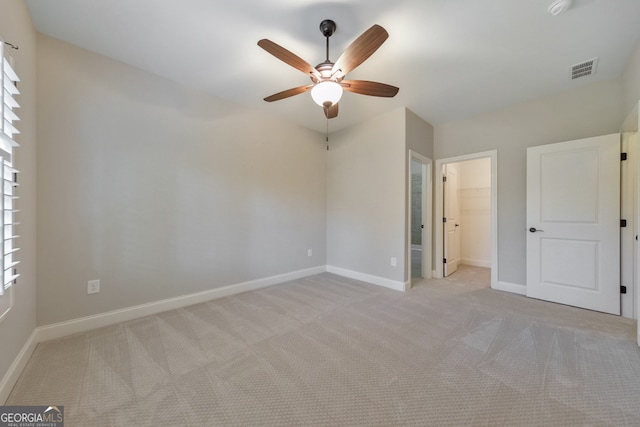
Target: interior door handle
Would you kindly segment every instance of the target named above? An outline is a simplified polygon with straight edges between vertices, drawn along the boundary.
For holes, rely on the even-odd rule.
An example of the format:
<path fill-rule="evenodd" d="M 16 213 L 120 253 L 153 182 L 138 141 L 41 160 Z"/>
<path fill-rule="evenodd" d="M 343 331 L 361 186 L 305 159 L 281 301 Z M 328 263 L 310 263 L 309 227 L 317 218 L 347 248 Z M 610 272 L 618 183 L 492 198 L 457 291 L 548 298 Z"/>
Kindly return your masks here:
<path fill-rule="evenodd" d="M 540 230 L 535 228 L 536 227 L 533 227 L 529 228 L 529 230 L 531 233 L 540 232 L 544 232 L 544 230 Z"/>

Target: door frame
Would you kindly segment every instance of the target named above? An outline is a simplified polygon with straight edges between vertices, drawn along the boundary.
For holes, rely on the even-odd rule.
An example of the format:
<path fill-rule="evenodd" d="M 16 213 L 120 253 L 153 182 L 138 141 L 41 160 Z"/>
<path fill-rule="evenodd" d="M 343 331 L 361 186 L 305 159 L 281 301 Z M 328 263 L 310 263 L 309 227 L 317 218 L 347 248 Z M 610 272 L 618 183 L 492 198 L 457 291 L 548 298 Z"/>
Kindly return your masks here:
<path fill-rule="evenodd" d="M 627 153 L 627 160 L 620 163 L 620 218 L 627 219 L 627 227 L 620 227 L 620 285 L 626 285 L 627 290 L 626 294 L 621 294 L 621 316 L 633 319 L 637 318 L 636 309 L 636 270 L 638 266 L 636 261 L 637 253 L 635 236 L 638 232 L 637 211 L 637 204 L 638 198 L 636 193 L 638 188 L 637 177 L 637 154 L 638 142 L 637 130 L 620 132 L 621 140 L 621 153 Z"/>
<path fill-rule="evenodd" d="M 441 175 L 444 164 L 454 163 L 485 158 L 490 158 L 491 162 L 491 274 L 491 289 L 499 289 L 498 278 L 498 258 L 497 221 L 498 212 L 497 195 L 497 150 L 481 152 L 458 156 L 445 158 L 436 160 L 435 165 L 435 177 L 437 185 L 435 185 L 435 200 L 434 221 L 433 225 L 435 232 L 435 240 L 434 245 L 435 249 L 434 258 L 435 260 L 434 277 L 439 278 L 443 278 L 443 267 L 442 263 L 444 250 L 443 245 L 443 230 L 441 224 L 443 212 L 443 188 Z"/>
<path fill-rule="evenodd" d="M 432 186 L 432 160 L 410 149 L 408 154 L 407 181 L 407 234 L 406 238 L 407 244 L 406 248 L 407 254 L 405 258 L 407 261 L 407 277 L 406 282 L 410 287 L 413 280 L 412 273 L 411 246 L 411 235 L 412 225 L 411 214 L 412 202 L 411 198 L 412 192 L 412 185 L 411 162 L 414 160 L 422 164 L 422 224 L 424 224 L 424 229 L 422 229 L 422 240 L 423 244 L 422 257 L 422 270 L 423 278 L 431 278 L 432 274 Z"/>
<path fill-rule="evenodd" d="M 460 211 L 459 198 L 457 193 L 458 189 L 458 169 L 452 165 L 458 165 L 458 163 L 443 164 L 441 173 L 443 177 L 442 181 L 443 195 L 442 199 L 443 205 L 442 216 L 448 220 L 439 224 L 443 228 L 443 277 L 447 277 L 456 271 L 460 260 L 461 250 L 460 246 L 461 242 L 460 230 L 459 229 L 461 220 L 460 217 Z M 453 231 L 454 236 L 452 242 L 449 234 Z M 452 199 L 455 199 L 453 213 L 452 210 Z M 445 258 L 448 262 L 444 262 Z"/>
<path fill-rule="evenodd" d="M 640 285 L 640 258 L 639 241 L 635 241 L 635 248 L 633 262 L 634 277 L 632 286 L 635 294 L 635 298 L 632 317 L 639 321 L 640 317 Z M 638 132 L 640 138 L 640 102 L 634 105 L 633 109 L 629 112 L 620 129 L 621 132 Z M 638 233 L 640 226 L 640 162 L 635 162 L 638 166 L 636 178 L 636 191 L 635 195 L 636 213 L 633 223 L 635 228 L 634 233 Z M 640 348 L 640 322 L 637 322 L 636 326 L 637 344 Z M 640 155 L 637 151 L 636 155 Z"/>

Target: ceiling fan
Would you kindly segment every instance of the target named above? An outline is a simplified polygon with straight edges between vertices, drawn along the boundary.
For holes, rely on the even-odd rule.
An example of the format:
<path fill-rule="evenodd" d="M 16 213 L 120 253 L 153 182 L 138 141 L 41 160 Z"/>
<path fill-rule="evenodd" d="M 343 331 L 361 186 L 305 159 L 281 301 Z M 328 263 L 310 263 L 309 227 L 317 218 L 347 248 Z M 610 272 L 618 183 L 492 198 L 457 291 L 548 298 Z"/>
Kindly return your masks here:
<path fill-rule="evenodd" d="M 335 63 L 329 60 L 329 39 L 336 29 L 336 25 L 334 21 L 327 19 L 320 22 L 320 31 L 326 38 L 326 60 L 314 67 L 307 62 L 281 46 L 267 39 L 259 40 L 258 45 L 266 51 L 284 62 L 308 75 L 311 79 L 312 84 L 291 88 L 264 98 L 268 102 L 272 102 L 310 91 L 314 101 L 324 109 L 325 116 L 329 119 L 337 117 L 338 113 L 338 103 L 344 90 L 354 93 L 365 95 L 383 97 L 392 97 L 396 95 L 399 88 L 387 84 L 361 80 L 344 80 L 345 76 L 371 56 L 384 42 L 389 36 L 386 30 L 378 25 L 374 25 L 352 42 L 342 54 Z"/>

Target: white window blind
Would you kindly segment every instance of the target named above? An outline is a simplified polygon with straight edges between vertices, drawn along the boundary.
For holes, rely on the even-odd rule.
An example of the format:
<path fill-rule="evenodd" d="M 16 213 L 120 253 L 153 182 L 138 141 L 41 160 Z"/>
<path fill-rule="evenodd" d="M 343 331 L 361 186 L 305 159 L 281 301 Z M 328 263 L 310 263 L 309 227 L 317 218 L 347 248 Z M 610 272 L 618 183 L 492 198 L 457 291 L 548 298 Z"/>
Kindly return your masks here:
<path fill-rule="evenodd" d="M 18 277 L 17 266 L 19 262 L 16 256 L 17 242 L 15 215 L 17 211 L 15 207 L 17 180 L 18 171 L 13 167 L 13 158 L 14 150 L 18 145 L 15 140 L 15 135 L 19 134 L 16 124 L 19 118 L 15 111 L 20 107 L 15 98 L 20 94 L 17 85 L 19 79 L 13 68 L 12 59 L 6 50 L 5 44 L 0 38 L 0 57 L 1 61 L 0 84 L 2 89 L 0 99 L 0 172 L 2 179 L 0 201 L 0 210 L 2 214 L 3 221 L 0 225 L 0 240 L 4 244 L 1 252 L 2 260 L 0 270 L 0 320 L 8 312 L 13 303 L 12 285 L 16 283 Z"/>

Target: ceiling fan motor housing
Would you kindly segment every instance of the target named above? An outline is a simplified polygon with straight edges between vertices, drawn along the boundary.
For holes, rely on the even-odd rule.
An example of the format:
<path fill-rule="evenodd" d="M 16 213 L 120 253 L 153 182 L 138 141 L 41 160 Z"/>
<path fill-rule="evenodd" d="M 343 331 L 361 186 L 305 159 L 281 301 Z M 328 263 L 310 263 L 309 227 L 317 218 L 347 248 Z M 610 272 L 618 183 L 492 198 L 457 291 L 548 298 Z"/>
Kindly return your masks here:
<path fill-rule="evenodd" d="M 326 37 L 331 37 L 332 35 L 335 31 L 337 27 L 334 21 L 329 19 L 326 19 L 321 22 L 319 27 L 322 34 Z"/>
<path fill-rule="evenodd" d="M 332 76 L 331 72 L 333 67 L 334 63 L 329 61 L 330 62 L 323 62 L 317 65 L 316 65 L 315 69 L 319 72 L 321 77 L 322 77 L 322 80 L 326 79 L 330 79 Z M 312 81 L 316 82 L 321 81 L 321 80 L 312 75 Z"/>

